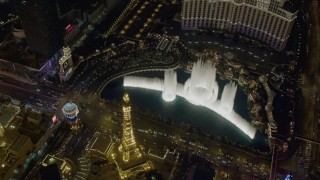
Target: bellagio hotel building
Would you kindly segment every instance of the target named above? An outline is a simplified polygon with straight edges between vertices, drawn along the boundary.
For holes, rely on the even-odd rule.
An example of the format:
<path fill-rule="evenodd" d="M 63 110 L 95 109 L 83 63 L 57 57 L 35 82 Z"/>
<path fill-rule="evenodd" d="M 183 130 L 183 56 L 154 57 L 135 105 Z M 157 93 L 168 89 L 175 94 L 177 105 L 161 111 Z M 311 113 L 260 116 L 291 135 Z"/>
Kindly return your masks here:
<path fill-rule="evenodd" d="M 183 0 L 182 15 L 182 21 L 181 25 L 183 30 L 212 29 L 218 29 L 225 30 L 232 33 L 238 33 L 258 40 L 268 45 L 272 48 L 278 51 L 282 51 L 285 47 L 295 20 L 297 16 L 297 12 L 293 13 L 287 11 L 281 8 L 286 0 Z"/>

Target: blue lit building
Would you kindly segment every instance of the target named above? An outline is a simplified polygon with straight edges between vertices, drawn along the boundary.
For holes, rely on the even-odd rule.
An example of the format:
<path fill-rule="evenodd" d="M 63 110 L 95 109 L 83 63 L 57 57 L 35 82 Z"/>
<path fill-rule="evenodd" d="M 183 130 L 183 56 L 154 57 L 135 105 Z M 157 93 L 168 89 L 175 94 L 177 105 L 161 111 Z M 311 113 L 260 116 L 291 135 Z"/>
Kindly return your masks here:
<path fill-rule="evenodd" d="M 76 122 L 78 118 L 77 117 L 77 116 L 79 112 L 77 105 L 74 103 L 70 102 L 66 104 L 65 104 L 63 108 L 62 107 L 62 111 L 64 115 L 70 123 L 71 122 Z"/>

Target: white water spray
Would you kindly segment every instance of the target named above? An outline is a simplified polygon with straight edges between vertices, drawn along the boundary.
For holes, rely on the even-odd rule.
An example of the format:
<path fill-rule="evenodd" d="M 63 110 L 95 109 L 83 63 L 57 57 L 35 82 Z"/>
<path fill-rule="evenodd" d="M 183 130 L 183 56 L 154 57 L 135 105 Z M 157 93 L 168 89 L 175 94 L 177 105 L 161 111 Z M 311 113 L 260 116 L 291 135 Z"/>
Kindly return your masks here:
<path fill-rule="evenodd" d="M 200 105 L 205 107 L 217 113 L 233 124 L 238 128 L 244 133 L 252 139 L 255 137 L 256 130 L 249 122 L 233 111 L 234 102 L 236 94 L 237 88 L 236 84 L 233 82 L 228 83 L 224 88 L 222 93 L 221 100 L 217 100 L 219 88 L 218 84 L 216 80 L 216 68 L 212 67 L 210 63 L 208 62 L 203 63 L 200 59 L 199 61 L 195 63 L 192 70 L 191 77 L 186 81 L 184 85 L 177 83 L 177 75 L 175 71 L 171 70 L 166 70 L 164 80 L 157 78 L 151 78 L 132 76 L 124 76 L 124 87 L 135 87 L 148 89 L 152 90 L 163 91 L 162 96 L 165 101 L 169 102 L 174 100 L 177 95 L 185 98 L 191 103 L 195 105 Z"/>

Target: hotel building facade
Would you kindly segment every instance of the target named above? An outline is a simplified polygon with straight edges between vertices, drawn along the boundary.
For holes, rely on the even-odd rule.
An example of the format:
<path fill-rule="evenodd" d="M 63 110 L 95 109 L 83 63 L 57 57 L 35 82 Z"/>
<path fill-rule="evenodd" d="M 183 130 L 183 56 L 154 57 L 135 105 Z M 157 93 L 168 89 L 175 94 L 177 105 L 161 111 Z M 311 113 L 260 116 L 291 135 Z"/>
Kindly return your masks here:
<path fill-rule="evenodd" d="M 183 30 L 212 29 L 216 29 L 225 30 L 231 33 L 238 33 L 257 40 L 265 44 L 278 51 L 283 50 L 286 46 L 287 41 L 290 35 L 295 20 L 297 16 L 297 12 L 293 13 L 287 11 L 281 8 L 286 0 L 184 0 L 182 7 L 182 19 L 181 26 Z"/>
<path fill-rule="evenodd" d="M 25 33 L 27 45 L 32 52 L 38 53 L 45 56 L 50 58 L 56 54 L 63 46 L 63 28 L 59 19 L 55 1 L 51 0 L 27 0 L 29 1 L 21 0 L 15 0 L 15 6 L 18 14 L 21 21 L 22 26 Z"/>

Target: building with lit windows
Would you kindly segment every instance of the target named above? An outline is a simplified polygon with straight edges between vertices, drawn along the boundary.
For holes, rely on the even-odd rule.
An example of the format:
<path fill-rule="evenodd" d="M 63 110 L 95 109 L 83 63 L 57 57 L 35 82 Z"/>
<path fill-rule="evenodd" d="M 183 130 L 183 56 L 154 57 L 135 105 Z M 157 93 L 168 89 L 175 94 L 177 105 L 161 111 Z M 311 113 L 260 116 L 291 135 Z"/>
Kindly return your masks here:
<path fill-rule="evenodd" d="M 291 32 L 294 22 L 297 16 L 297 12 L 293 13 L 287 11 L 281 8 L 284 4 L 285 0 L 184 0 L 182 10 L 182 20 L 181 25 L 182 29 L 186 30 L 209 29 L 215 29 L 224 30 L 233 33 L 238 33 L 255 39 L 266 44 L 275 50 L 280 51 L 284 49 Z"/>
<path fill-rule="evenodd" d="M 63 45 L 63 30 L 62 25 L 59 18 L 56 6 L 55 1 L 47 0 L 27 0 L 29 1 L 21 0 L 14 0 L 17 12 L 21 21 L 21 23 L 25 33 L 27 45 L 32 52 L 38 53 L 47 57 L 51 57 L 57 53 L 61 49 Z"/>
<path fill-rule="evenodd" d="M 14 127 L 11 123 L 16 116 L 17 115 L 20 113 L 20 107 L 12 104 L 8 104 L 10 105 L 1 105 L 0 108 L 0 137 L 4 136 L 5 134 L 6 129 L 10 128 L 10 124 L 12 129 L 13 126 Z"/>
<path fill-rule="evenodd" d="M 23 172 L 23 166 L 28 158 L 30 161 L 29 153 L 34 151 L 34 145 L 33 145 L 30 137 L 23 135 L 18 135 L 14 141 L 6 148 L 4 150 L 6 151 L 0 156 L 2 161 L 1 160 L 0 175 L 0 179 L 4 180 L 13 179 L 20 179 L 17 177 L 20 177 Z"/>
<path fill-rule="evenodd" d="M 48 116 L 50 114 L 41 113 L 32 109 L 30 105 L 26 105 L 22 106 L 22 103 L 13 99 L 9 96 L 1 96 L 2 100 L 3 98 L 7 99 L 0 102 L 0 169 L 0 180 L 15 179 L 22 179 L 26 172 L 33 164 L 39 158 L 43 156 L 48 146 L 56 136 L 55 135 L 60 131 L 59 129 L 61 122 L 56 119 L 55 115 L 51 122 Z"/>
<path fill-rule="evenodd" d="M 60 59 L 59 62 L 59 66 L 60 68 L 59 73 L 60 81 L 63 82 L 67 81 L 71 76 L 72 75 L 74 70 L 72 58 L 72 52 L 69 46 L 64 46 L 63 49 L 63 55 Z"/>

